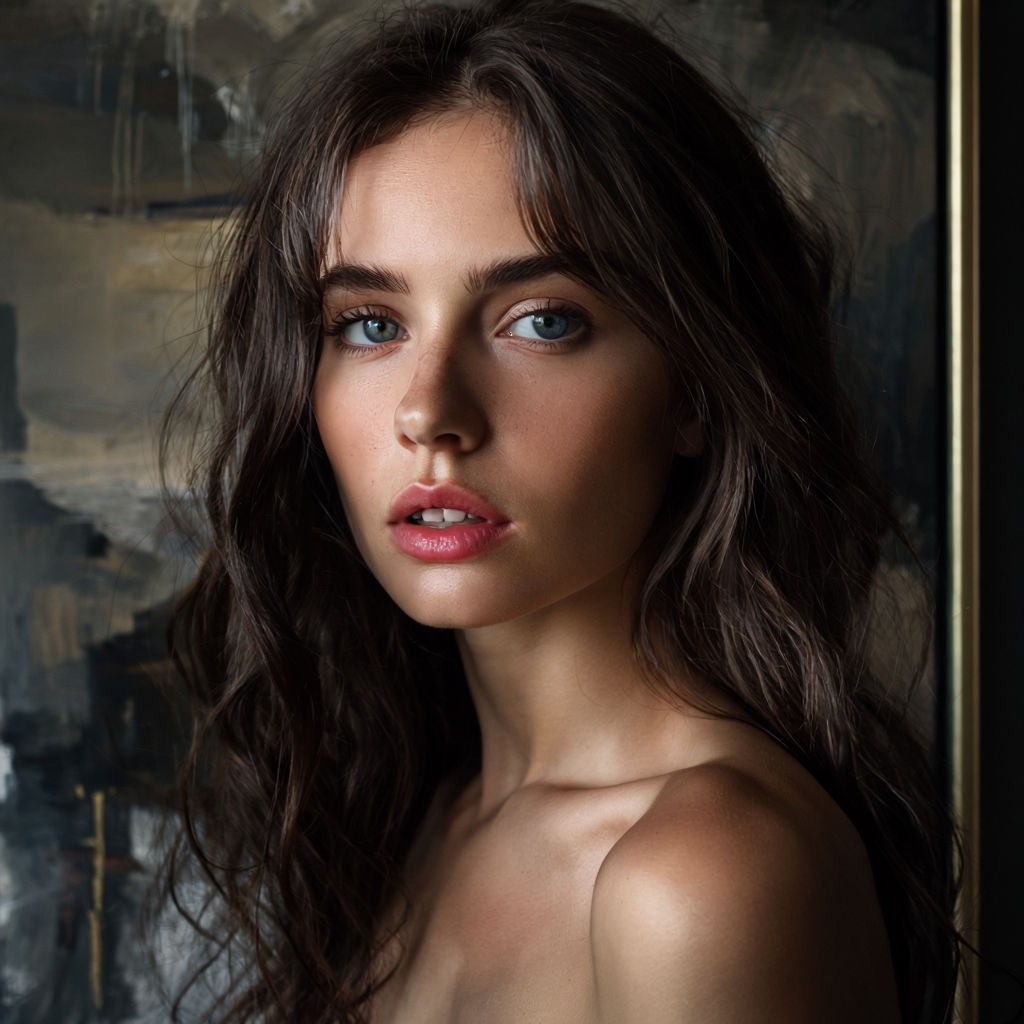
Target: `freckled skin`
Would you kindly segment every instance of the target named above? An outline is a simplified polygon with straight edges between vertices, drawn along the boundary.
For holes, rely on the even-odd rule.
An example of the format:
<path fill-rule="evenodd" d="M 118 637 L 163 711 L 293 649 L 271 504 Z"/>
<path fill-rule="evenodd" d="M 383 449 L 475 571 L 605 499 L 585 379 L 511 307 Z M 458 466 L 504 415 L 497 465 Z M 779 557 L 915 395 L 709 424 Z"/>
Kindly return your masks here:
<path fill-rule="evenodd" d="M 327 288 L 324 315 L 328 328 L 312 394 L 316 419 L 357 544 L 371 569 L 400 608 L 423 623 L 455 629 L 482 736 L 482 771 L 462 792 L 440 792 L 406 866 L 412 913 L 381 961 L 398 969 L 371 1005 L 373 1024 L 740 1024 L 896 1024 L 891 965 L 866 855 L 851 824 L 808 774 L 766 737 L 739 722 L 710 718 L 655 696 L 633 655 L 630 634 L 640 549 L 663 498 L 672 459 L 699 453 L 699 425 L 679 421 L 663 357 L 626 316 L 564 273 L 550 272 L 513 284 L 481 284 L 488 266 L 538 255 L 515 211 L 506 135 L 499 120 L 478 111 L 438 117 L 356 157 L 350 166 L 328 267 L 370 267 L 375 274 Z M 403 488 L 452 481 L 482 497 L 510 523 L 504 542 L 473 557 L 427 564 L 395 546 L 388 512 Z M 536 336 L 536 324 L 572 328 L 549 344 Z M 537 311 L 569 319 L 537 322 Z M 700 680 L 675 679 L 681 693 Z"/>
<path fill-rule="evenodd" d="M 653 344 L 621 313 L 569 277 L 557 274 L 485 292 L 467 287 L 467 276 L 502 259 L 538 255 L 516 213 L 504 136 L 490 118 L 480 116 L 419 126 L 397 140 L 356 156 L 347 178 L 334 255 L 346 263 L 385 268 L 408 282 L 409 293 L 344 289 L 327 294 L 327 318 L 361 306 L 392 318 L 402 327 L 403 340 L 355 352 L 326 340 L 313 394 L 317 420 L 357 542 L 371 568 L 398 604 L 413 617 L 429 624 L 460 627 L 486 625 L 533 613 L 621 572 L 647 533 L 662 497 L 675 445 L 666 363 Z M 393 498 L 409 483 L 457 480 L 497 506 L 511 521 L 513 537 L 492 555 L 460 565 L 424 566 L 396 553 L 383 525 Z M 573 305 L 593 323 L 581 342 L 538 350 L 503 334 L 518 316 L 553 300 Z"/>

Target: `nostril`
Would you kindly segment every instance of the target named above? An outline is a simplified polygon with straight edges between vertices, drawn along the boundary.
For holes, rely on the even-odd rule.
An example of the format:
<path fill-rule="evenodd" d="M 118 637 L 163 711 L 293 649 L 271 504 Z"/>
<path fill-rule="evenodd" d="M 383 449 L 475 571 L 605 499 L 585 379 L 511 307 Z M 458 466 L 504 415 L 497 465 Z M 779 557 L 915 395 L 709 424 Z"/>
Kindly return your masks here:
<path fill-rule="evenodd" d="M 457 433 L 441 433 L 435 437 L 434 444 L 440 447 L 457 447 L 462 445 L 462 438 Z"/>

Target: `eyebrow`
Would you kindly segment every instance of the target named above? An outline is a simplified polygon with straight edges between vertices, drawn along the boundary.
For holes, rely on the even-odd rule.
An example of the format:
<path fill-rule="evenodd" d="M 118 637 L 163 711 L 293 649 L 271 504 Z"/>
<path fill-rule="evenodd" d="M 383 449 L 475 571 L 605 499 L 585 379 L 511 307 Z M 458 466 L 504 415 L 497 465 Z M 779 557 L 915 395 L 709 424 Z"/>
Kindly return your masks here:
<path fill-rule="evenodd" d="M 354 290 L 372 290 L 407 294 L 409 290 L 408 284 L 402 276 L 382 267 L 353 264 L 336 264 L 327 270 L 320 280 L 321 289 L 326 292 L 331 289 L 342 288 Z"/>
<path fill-rule="evenodd" d="M 535 254 L 495 261 L 485 267 L 471 269 L 464 280 L 468 291 L 475 292 L 487 291 L 556 274 L 580 278 L 579 268 L 564 254 Z M 333 289 L 370 290 L 406 294 L 410 291 L 408 281 L 401 275 L 381 266 L 352 264 L 336 264 L 328 269 L 319 281 L 323 291 Z"/>
<path fill-rule="evenodd" d="M 578 271 L 564 254 L 536 254 L 528 256 L 496 261 L 483 268 L 471 270 L 467 276 L 467 285 L 470 291 L 486 291 L 543 277 L 559 274 L 569 276 L 578 276 Z"/>

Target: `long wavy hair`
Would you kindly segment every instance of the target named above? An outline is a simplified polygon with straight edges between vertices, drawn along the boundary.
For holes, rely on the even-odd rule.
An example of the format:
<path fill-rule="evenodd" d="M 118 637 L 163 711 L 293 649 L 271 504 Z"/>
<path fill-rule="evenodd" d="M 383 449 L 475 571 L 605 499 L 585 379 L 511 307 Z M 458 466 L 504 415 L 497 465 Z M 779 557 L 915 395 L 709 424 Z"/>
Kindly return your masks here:
<path fill-rule="evenodd" d="M 904 1024 L 948 1021 L 960 954 L 950 912 L 956 889 L 951 826 L 899 697 L 910 680 L 881 678 L 870 657 L 872 588 L 882 541 L 894 526 L 862 457 L 831 359 L 834 258 L 827 234 L 787 194 L 770 169 L 751 125 L 686 59 L 628 14 L 564 0 L 499 0 L 460 7 L 433 5 L 403 10 L 332 45 L 279 116 L 247 204 L 231 228 L 204 362 L 186 391 L 211 416 L 194 485 L 211 537 L 197 576 L 179 603 L 171 628 L 171 654 L 193 700 L 194 738 L 182 779 L 183 840 L 168 863 L 171 892 L 196 862 L 208 878 L 208 904 L 189 912 L 215 945 L 244 965 L 222 989 L 208 1016 L 225 1022 L 359 1022 L 381 981 L 380 953 L 402 895 L 402 861 L 439 785 L 479 763 L 479 734 L 451 634 L 420 627 L 396 608 L 362 562 L 350 533 L 311 411 L 310 391 L 322 341 L 320 277 L 351 157 L 440 111 L 479 108 L 498 113 L 509 127 L 520 215 L 540 250 L 569 256 L 578 276 L 625 310 L 666 353 L 681 396 L 700 412 L 704 454 L 679 461 L 656 529 L 656 556 L 635 611 L 635 653 L 667 694 L 674 679 L 699 676 L 808 768 L 855 824 L 868 851 L 890 941 Z"/>

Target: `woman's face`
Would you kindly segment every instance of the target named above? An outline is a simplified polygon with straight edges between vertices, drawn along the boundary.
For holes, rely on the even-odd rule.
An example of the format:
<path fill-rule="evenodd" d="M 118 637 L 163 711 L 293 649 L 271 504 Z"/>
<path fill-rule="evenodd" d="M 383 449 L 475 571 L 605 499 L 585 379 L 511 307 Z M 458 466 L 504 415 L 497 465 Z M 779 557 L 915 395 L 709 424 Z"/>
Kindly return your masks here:
<path fill-rule="evenodd" d="M 429 625 L 469 629 L 569 607 L 583 595 L 621 595 L 630 560 L 646 537 L 664 494 L 673 453 L 693 431 L 677 431 L 668 371 L 661 354 L 626 315 L 568 275 L 562 261 L 542 255 L 525 232 L 515 205 L 507 136 L 498 118 L 478 112 L 454 114 L 414 126 L 394 140 L 362 152 L 350 165 L 325 277 L 324 342 L 313 391 L 314 413 L 355 540 L 373 573 L 406 614 Z"/>

